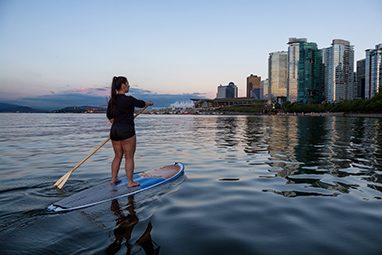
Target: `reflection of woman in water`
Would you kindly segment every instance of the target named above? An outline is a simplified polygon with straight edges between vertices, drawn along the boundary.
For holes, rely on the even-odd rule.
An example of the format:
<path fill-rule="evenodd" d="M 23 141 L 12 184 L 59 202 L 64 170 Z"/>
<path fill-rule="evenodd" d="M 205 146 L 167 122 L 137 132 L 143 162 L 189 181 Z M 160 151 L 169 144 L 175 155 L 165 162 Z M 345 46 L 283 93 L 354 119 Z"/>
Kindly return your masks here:
<path fill-rule="evenodd" d="M 106 254 L 116 254 L 120 250 L 122 241 L 123 242 L 124 238 L 127 249 L 127 254 L 131 254 L 132 246 L 129 241 L 130 241 L 134 226 L 139 222 L 139 220 L 135 212 L 134 207 L 134 201 L 133 196 L 129 196 L 128 201 L 128 215 L 126 216 L 123 211 L 120 207 L 117 199 L 112 200 L 111 209 L 117 217 L 117 225 L 114 230 L 115 240 L 106 250 Z M 159 247 L 155 247 L 150 235 L 152 228 L 150 221 L 145 231 L 141 236 L 135 243 L 136 244 L 142 247 L 146 255 L 150 255 L 159 254 Z"/>

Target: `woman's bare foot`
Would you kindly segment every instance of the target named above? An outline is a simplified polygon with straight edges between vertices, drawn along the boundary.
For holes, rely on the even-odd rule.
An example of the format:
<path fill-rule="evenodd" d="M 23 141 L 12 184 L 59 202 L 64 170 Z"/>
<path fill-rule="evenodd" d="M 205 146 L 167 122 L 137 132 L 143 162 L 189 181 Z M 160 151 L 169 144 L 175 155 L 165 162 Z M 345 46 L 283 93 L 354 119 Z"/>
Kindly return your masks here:
<path fill-rule="evenodd" d="M 115 185 L 121 182 L 119 179 L 112 179 L 111 184 Z"/>
<path fill-rule="evenodd" d="M 136 187 L 140 185 L 140 183 L 132 181 L 130 182 L 129 180 L 128 185 L 128 187 L 131 188 L 132 187 Z"/>

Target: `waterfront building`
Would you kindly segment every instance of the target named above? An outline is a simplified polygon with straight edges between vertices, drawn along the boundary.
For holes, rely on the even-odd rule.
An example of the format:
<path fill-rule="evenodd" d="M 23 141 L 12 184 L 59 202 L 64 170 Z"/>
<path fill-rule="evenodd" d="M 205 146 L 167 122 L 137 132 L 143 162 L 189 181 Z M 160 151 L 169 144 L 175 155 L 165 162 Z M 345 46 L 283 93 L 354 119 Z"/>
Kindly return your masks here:
<path fill-rule="evenodd" d="M 331 47 L 322 50 L 323 60 L 326 69 L 325 74 L 328 76 L 325 76 L 326 81 L 323 83 L 326 85 L 325 90 L 325 97 L 326 101 L 331 102 L 339 101 L 344 100 L 349 100 L 353 99 L 354 73 L 354 48 L 349 41 L 344 40 L 340 39 L 333 39 Z"/>
<path fill-rule="evenodd" d="M 226 87 L 227 86 L 219 85 L 217 89 L 217 94 L 216 98 L 226 98 Z"/>
<path fill-rule="evenodd" d="M 268 99 L 274 100 L 279 97 L 286 97 L 287 93 L 287 61 L 288 53 L 285 51 L 280 51 L 278 52 L 273 52 L 269 54 L 268 65 L 269 90 Z"/>
<path fill-rule="evenodd" d="M 263 99 L 268 100 L 269 90 L 269 80 L 267 79 L 261 81 L 261 99 Z"/>
<path fill-rule="evenodd" d="M 371 98 L 375 96 L 381 92 L 382 80 L 382 43 L 377 45 L 376 45 L 375 49 L 370 49 L 366 50 L 365 71 L 365 98 Z"/>
<path fill-rule="evenodd" d="M 254 98 L 241 97 L 237 97 L 235 98 L 226 98 L 204 99 L 191 99 L 194 103 L 195 108 L 200 108 L 213 110 L 217 108 L 225 107 L 230 106 L 248 106 L 261 105 L 263 106 L 267 103 L 263 100 L 258 100 Z"/>
<path fill-rule="evenodd" d="M 231 82 L 227 85 L 220 85 L 218 86 L 217 97 L 215 98 L 237 98 L 238 96 L 238 87 L 232 82 Z"/>
<path fill-rule="evenodd" d="M 247 77 L 247 86 L 246 97 L 250 98 L 251 97 L 257 99 L 261 99 L 261 77 L 256 75 L 251 74 L 251 75 Z"/>
<path fill-rule="evenodd" d="M 324 69 L 323 72 L 323 79 L 324 93 L 324 97 L 326 102 L 329 94 L 329 88 L 328 83 L 329 85 L 329 63 L 331 63 L 332 56 L 331 53 L 331 48 L 329 47 L 327 48 L 320 49 L 322 58 L 322 64 Z"/>
<path fill-rule="evenodd" d="M 287 66 L 288 70 L 287 75 L 287 100 L 291 102 L 295 102 L 297 101 L 298 91 L 298 69 L 300 54 L 300 45 L 307 42 L 307 38 L 289 38 L 288 47 L 288 61 Z"/>
<path fill-rule="evenodd" d="M 298 76 L 297 101 L 305 103 L 321 103 L 324 99 L 324 81 L 323 77 L 324 69 L 322 62 L 322 53 L 317 47 L 317 43 L 307 42 L 301 42 L 299 46 Z"/>
<path fill-rule="evenodd" d="M 364 99 L 365 97 L 365 73 L 366 59 L 362 59 L 362 60 L 357 61 L 356 82 L 356 97 L 354 98 L 359 98 Z"/>

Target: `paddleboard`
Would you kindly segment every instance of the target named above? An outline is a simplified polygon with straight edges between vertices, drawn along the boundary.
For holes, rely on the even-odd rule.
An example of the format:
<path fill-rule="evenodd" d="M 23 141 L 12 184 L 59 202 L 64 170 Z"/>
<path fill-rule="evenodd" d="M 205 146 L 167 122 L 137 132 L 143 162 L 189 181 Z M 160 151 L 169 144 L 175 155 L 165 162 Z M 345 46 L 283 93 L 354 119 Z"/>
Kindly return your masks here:
<path fill-rule="evenodd" d="M 125 177 L 121 178 L 117 184 L 111 184 L 110 181 L 98 185 L 74 194 L 59 201 L 54 203 L 48 207 L 48 210 L 52 212 L 58 212 L 74 210 L 96 205 L 104 202 L 138 193 L 169 182 L 183 175 L 184 171 L 184 165 L 178 162 L 172 165 L 163 166 L 163 167 L 139 173 L 133 175 L 133 180 L 140 183 L 140 186 L 128 188 L 127 183 L 127 178 Z"/>

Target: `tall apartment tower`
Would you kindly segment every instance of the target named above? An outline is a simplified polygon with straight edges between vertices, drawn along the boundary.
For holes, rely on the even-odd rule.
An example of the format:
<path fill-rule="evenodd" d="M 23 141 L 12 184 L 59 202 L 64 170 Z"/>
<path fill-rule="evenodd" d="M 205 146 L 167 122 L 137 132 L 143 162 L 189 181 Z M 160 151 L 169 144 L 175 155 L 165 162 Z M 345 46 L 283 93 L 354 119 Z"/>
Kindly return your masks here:
<path fill-rule="evenodd" d="M 246 97 L 248 98 L 253 97 L 251 98 L 261 99 L 261 77 L 256 75 L 251 74 L 251 75 L 247 77 L 247 86 Z"/>
<path fill-rule="evenodd" d="M 325 97 L 326 101 L 331 102 L 339 101 L 344 100 L 349 100 L 353 99 L 354 83 L 354 48 L 349 41 L 344 40 L 340 39 L 334 39 L 332 42 L 332 46 L 326 49 L 322 49 L 323 61 L 326 69 L 325 74 L 328 76 L 325 76 L 326 81 L 325 82 Z"/>
<path fill-rule="evenodd" d="M 269 92 L 269 80 L 267 79 L 261 81 L 261 99 L 265 99 L 268 100 Z"/>
<path fill-rule="evenodd" d="M 288 74 L 287 95 L 287 100 L 291 102 L 295 102 L 297 101 L 298 93 L 298 69 L 300 54 L 300 45 L 307 42 L 307 38 L 289 38 L 288 47 Z"/>
<path fill-rule="evenodd" d="M 366 59 L 362 59 L 357 61 L 356 83 L 357 87 L 356 86 L 357 95 L 356 93 L 356 98 L 365 98 L 365 90 L 366 92 L 365 83 L 365 75 Z"/>
<path fill-rule="evenodd" d="M 371 98 L 375 96 L 381 92 L 382 80 L 382 43 L 377 45 L 376 45 L 375 49 L 370 49 L 366 50 L 365 75 L 365 98 Z"/>
<path fill-rule="evenodd" d="M 324 77 L 323 79 L 324 68 L 322 62 L 322 53 L 317 47 L 317 43 L 307 42 L 302 42 L 299 47 L 300 53 L 299 52 L 298 73 L 298 92 L 297 101 L 305 103 L 321 103 L 324 99 Z"/>
<path fill-rule="evenodd" d="M 288 53 L 285 51 L 280 51 L 278 52 L 273 52 L 269 54 L 268 63 L 268 68 L 269 90 L 269 99 L 277 99 L 277 97 L 287 97 L 287 63 Z"/>
<path fill-rule="evenodd" d="M 329 85 L 328 87 L 329 81 L 329 62 L 330 64 L 332 60 L 332 56 L 331 54 L 332 50 L 331 47 L 327 47 L 329 48 L 324 48 L 320 50 L 321 52 L 322 60 L 322 64 L 324 68 L 323 74 L 324 96 L 325 100 L 328 101 L 329 89 Z"/>

